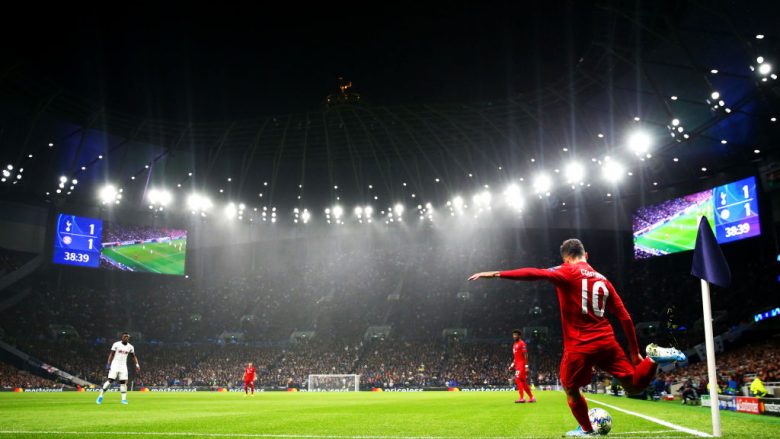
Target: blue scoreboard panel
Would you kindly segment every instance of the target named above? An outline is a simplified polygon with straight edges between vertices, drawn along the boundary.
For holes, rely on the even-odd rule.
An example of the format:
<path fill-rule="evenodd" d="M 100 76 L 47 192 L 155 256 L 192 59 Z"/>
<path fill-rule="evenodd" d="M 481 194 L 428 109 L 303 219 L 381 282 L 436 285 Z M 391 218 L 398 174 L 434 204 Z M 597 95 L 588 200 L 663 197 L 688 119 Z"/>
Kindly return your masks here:
<path fill-rule="evenodd" d="M 57 219 L 53 258 L 53 263 L 97 268 L 99 266 L 100 258 L 102 231 L 102 220 L 92 218 L 78 217 L 73 215 L 59 214 Z"/>
<path fill-rule="evenodd" d="M 713 188 L 713 201 L 715 213 L 715 228 L 717 241 L 722 244 L 759 235 L 761 235 L 755 177 L 751 177 Z"/>

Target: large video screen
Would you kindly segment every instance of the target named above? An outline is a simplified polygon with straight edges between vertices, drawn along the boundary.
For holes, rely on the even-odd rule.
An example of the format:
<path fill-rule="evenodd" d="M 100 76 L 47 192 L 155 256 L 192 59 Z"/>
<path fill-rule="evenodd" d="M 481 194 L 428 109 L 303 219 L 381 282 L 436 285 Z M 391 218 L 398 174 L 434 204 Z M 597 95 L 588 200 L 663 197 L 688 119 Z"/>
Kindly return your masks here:
<path fill-rule="evenodd" d="M 101 267 L 116 270 L 177 275 L 185 275 L 187 232 L 183 230 L 113 223 L 108 223 L 104 230 L 100 256 L 101 262 Z"/>
<path fill-rule="evenodd" d="M 56 222 L 53 262 L 59 264 L 124 271 L 179 275 L 185 275 L 187 234 L 186 230 L 122 224 L 110 222 L 105 224 L 99 219 L 82 217 L 66 214 L 59 214 Z"/>
<path fill-rule="evenodd" d="M 713 188 L 713 189 L 688 195 L 661 203 L 637 209 L 633 216 L 634 257 L 640 259 L 669 254 L 694 249 L 699 219 L 702 215 L 706 215 L 719 243 L 725 243 L 761 235 L 755 176 L 745 179 Z"/>

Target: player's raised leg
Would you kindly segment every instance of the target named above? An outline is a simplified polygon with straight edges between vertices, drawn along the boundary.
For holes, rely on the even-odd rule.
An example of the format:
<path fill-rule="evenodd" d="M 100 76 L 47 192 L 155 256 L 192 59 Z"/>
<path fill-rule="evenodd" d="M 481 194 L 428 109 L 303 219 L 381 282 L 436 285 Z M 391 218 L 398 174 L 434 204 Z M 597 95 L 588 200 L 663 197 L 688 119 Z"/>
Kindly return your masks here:
<path fill-rule="evenodd" d="M 653 343 L 646 346 L 646 355 L 658 364 L 679 363 L 687 362 L 687 358 L 684 353 L 673 347 L 664 348 Z"/>

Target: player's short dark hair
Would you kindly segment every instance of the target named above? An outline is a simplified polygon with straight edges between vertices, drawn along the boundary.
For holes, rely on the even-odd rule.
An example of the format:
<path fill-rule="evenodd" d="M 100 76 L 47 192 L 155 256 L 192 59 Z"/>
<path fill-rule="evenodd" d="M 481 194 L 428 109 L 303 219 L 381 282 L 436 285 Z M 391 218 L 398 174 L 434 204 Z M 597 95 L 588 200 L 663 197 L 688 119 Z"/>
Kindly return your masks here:
<path fill-rule="evenodd" d="M 512 332 L 512 334 L 515 334 L 522 335 L 522 333 L 520 329 L 514 329 Z"/>
<path fill-rule="evenodd" d="M 130 336 L 130 333 L 128 332 L 123 332 L 122 331 L 121 336 L 127 335 Z"/>
<path fill-rule="evenodd" d="M 561 257 L 569 257 L 576 258 L 581 257 L 585 255 L 585 251 L 584 247 L 582 243 L 579 239 L 573 238 L 572 239 L 568 239 L 563 242 L 560 248 Z"/>

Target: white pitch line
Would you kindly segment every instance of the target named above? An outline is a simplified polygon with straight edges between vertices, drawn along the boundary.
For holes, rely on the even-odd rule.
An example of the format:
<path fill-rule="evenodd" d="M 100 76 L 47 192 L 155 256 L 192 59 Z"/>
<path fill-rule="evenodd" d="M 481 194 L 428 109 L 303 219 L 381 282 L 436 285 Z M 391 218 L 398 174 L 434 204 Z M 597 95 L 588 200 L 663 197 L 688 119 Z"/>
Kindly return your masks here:
<path fill-rule="evenodd" d="M 655 423 L 679 431 L 700 437 L 713 437 L 711 434 L 681 426 L 656 418 L 631 411 L 609 404 L 593 399 L 588 399 L 589 402 L 593 402 L 627 414 L 635 416 Z"/>
<path fill-rule="evenodd" d="M 135 431 L 131 432 L 85 431 L 70 431 L 0 430 L 0 435 L 66 435 L 83 436 L 92 435 L 155 436 L 196 437 L 207 437 L 228 438 L 232 437 L 249 438 L 275 438 L 298 439 L 468 439 L 466 438 L 441 436 L 350 436 L 303 434 L 299 435 L 293 434 L 268 434 L 246 433 L 209 433 L 187 432 L 141 432 Z M 652 438 L 659 438 L 670 439 L 686 438 L 690 436 L 677 436 L 657 435 L 660 433 L 675 432 L 675 430 L 627 432 L 612 436 L 629 437 L 633 439 Z M 511 437 L 482 437 L 482 439 L 536 439 L 540 437 L 551 437 L 549 436 L 513 436 Z M 634 436 L 630 434 L 642 434 L 642 436 Z"/>

